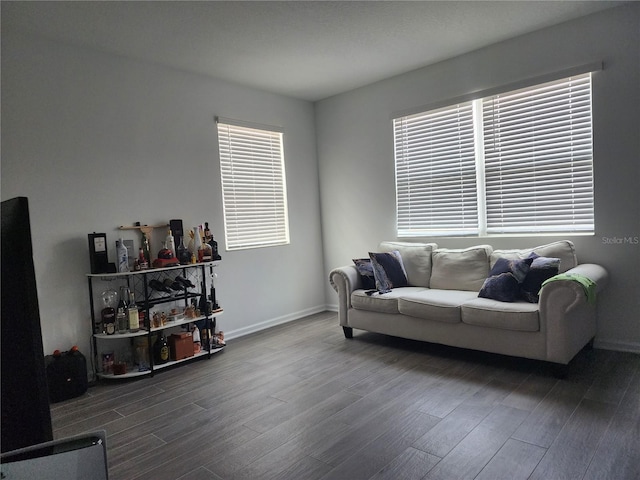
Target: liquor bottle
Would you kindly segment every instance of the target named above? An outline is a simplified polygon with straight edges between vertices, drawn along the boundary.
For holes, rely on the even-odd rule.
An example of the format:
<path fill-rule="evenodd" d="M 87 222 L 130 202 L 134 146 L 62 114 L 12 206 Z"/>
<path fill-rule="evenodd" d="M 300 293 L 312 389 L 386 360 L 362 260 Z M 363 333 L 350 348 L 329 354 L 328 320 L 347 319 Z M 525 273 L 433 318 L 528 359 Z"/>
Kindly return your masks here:
<path fill-rule="evenodd" d="M 138 265 L 140 270 L 145 270 L 149 268 L 149 264 L 144 252 L 142 246 L 139 250 L 138 261 Z"/>
<path fill-rule="evenodd" d="M 210 244 L 205 242 L 203 242 L 202 247 L 202 254 L 201 258 L 202 258 L 201 262 L 210 262 L 212 259 L 212 249 Z"/>
<path fill-rule="evenodd" d="M 128 327 L 130 332 L 134 333 L 140 331 L 139 314 L 138 309 L 135 300 L 135 296 L 134 292 L 130 292 L 129 302 L 127 311 L 128 323 Z"/>
<path fill-rule="evenodd" d="M 177 249 L 177 257 L 180 263 L 180 264 L 184 265 L 189 264 L 191 260 L 191 256 L 188 250 L 185 246 L 184 242 L 182 237 L 180 243 Z"/>
<path fill-rule="evenodd" d="M 127 333 L 127 322 L 125 313 L 123 309 L 119 307 L 116 316 L 117 332 L 118 334 L 122 334 Z"/>
<path fill-rule="evenodd" d="M 101 311 L 100 323 L 95 326 L 95 333 L 106 333 L 106 325 L 109 323 L 114 323 L 115 321 L 116 312 L 115 307 L 117 304 L 118 293 L 115 291 L 110 289 L 103 292 L 101 295 L 103 303 L 103 307 Z"/>
<path fill-rule="evenodd" d="M 203 249 L 202 248 L 202 241 L 199 227 L 194 227 L 194 252 L 193 252 L 196 256 L 198 262 L 202 262 Z"/>
<path fill-rule="evenodd" d="M 221 256 L 219 254 L 218 248 L 218 244 L 213 235 L 211 235 L 211 239 L 209 243 L 210 243 L 212 250 L 212 260 L 221 260 Z"/>
<path fill-rule="evenodd" d="M 173 237 L 171 229 L 168 229 L 168 234 L 166 238 L 166 248 L 171 251 L 173 258 L 176 258 L 176 249 L 174 237 Z"/>
<path fill-rule="evenodd" d="M 169 346 L 166 337 L 162 331 L 158 336 L 156 341 L 154 345 L 154 360 L 157 365 L 166 363 L 169 359 Z"/>
<path fill-rule="evenodd" d="M 108 321 L 105 324 L 105 332 L 107 335 L 111 335 L 115 334 L 116 330 L 117 314 L 116 317 L 109 317 Z M 120 313 L 120 309 L 119 308 L 118 313 Z"/>
<path fill-rule="evenodd" d="M 150 248 L 149 240 L 147 236 L 143 231 L 142 233 L 142 239 L 141 243 L 142 245 L 143 255 L 146 261 L 147 266 L 151 265 Z"/>
<path fill-rule="evenodd" d="M 116 243 L 117 254 L 118 260 L 118 272 L 129 272 L 128 253 L 126 248 L 124 244 L 124 240 L 121 238 Z"/>
<path fill-rule="evenodd" d="M 127 311 L 130 294 L 130 289 L 126 286 L 121 286 L 120 289 L 120 296 L 118 304 L 118 308 L 122 308 L 125 313 Z"/>

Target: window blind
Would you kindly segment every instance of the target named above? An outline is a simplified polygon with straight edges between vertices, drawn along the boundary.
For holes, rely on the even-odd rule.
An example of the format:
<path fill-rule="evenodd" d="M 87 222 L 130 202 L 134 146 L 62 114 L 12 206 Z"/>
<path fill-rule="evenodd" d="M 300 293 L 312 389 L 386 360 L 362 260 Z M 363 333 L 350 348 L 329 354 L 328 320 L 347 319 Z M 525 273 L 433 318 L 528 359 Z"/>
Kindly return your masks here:
<path fill-rule="evenodd" d="M 487 233 L 551 232 L 556 231 L 570 232 L 593 231 L 594 227 L 591 97 L 591 74 L 584 74 L 487 98 L 482 100 L 486 193 Z"/>
<path fill-rule="evenodd" d="M 234 123 L 217 119 L 226 244 L 227 250 L 232 250 L 288 244 L 289 237 L 285 169 L 283 151 L 283 132 L 264 128 L 254 128 L 242 123 Z"/>
<path fill-rule="evenodd" d="M 594 232 L 592 128 L 591 107 L 591 73 L 585 73 L 424 112 L 401 116 L 393 120 L 396 179 L 397 229 L 399 237 L 448 235 Z"/>
<path fill-rule="evenodd" d="M 428 235 L 461 234 L 472 234 L 478 231 L 476 178 L 474 146 L 473 111 L 471 102 L 460 104 L 433 111 L 402 117 L 394 120 L 394 141 L 396 173 L 397 229 L 400 237 Z"/>

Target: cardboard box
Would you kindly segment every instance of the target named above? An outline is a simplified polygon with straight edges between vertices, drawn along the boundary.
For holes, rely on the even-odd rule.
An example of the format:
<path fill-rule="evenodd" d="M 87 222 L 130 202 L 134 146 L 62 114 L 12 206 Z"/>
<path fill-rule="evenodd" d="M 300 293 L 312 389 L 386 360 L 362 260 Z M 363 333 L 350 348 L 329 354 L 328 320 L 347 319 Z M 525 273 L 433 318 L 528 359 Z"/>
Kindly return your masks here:
<path fill-rule="evenodd" d="M 170 358 L 173 360 L 180 360 L 194 356 L 194 349 L 193 338 L 191 332 L 173 333 L 169 338 L 170 354 Z"/>

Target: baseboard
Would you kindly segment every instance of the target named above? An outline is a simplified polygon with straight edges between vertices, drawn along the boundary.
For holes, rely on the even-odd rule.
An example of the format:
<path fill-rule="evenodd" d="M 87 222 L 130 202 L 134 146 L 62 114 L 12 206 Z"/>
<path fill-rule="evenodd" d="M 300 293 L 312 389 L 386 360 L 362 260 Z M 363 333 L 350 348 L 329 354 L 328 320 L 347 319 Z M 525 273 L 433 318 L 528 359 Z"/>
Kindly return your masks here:
<path fill-rule="evenodd" d="M 609 350 L 628 352 L 640 354 L 640 343 L 634 342 L 627 342 L 615 340 L 608 340 L 604 339 L 602 340 L 596 338 L 594 342 L 594 348 Z"/>
<path fill-rule="evenodd" d="M 328 304 L 330 305 L 326 305 L 325 308 L 326 311 L 338 312 L 338 305 L 336 304 Z"/>
<path fill-rule="evenodd" d="M 291 322 L 307 316 L 327 311 L 328 307 L 324 305 L 321 305 L 279 317 L 268 320 L 262 322 L 238 329 L 229 331 L 225 331 L 225 339 L 231 339 L 240 337 L 261 331 L 271 327 Z"/>

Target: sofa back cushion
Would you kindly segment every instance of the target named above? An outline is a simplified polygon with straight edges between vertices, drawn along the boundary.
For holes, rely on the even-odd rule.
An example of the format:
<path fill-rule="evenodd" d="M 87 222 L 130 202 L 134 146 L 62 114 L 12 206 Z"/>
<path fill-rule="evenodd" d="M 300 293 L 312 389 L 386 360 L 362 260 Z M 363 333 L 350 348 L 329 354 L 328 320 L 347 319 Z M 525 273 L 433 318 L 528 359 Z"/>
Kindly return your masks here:
<path fill-rule="evenodd" d="M 400 253 L 406 274 L 408 283 L 412 286 L 429 287 L 432 270 L 432 251 L 437 248 L 437 244 L 433 243 L 422 243 L 404 242 L 384 241 L 379 244 L 380 252 L 388 252 L 397 250 Z"/>
<path fill-rule="evenodd" d="M 480 291 L 489 271 L 489 257 L 492 251 L 492 247 L 488 245 L 480 245 L 463 249 L 434 249 L 432 256 L 432 273 L 430 283 L 430 288 L 436 289 L 453 290 Z"/>
<path fill-rule="evenodd" d="M 577 266 L 577 258 L 574 245 L 570 240 L 563 240 L 532 248 L 524 249 L 511 249 L 505 250 L 497 249 L 492 252 L 490 259 L 492 268 L 499 258 L 516 259 L 522 259 L 527 258 L 534 251 L 539 257 L 560 258 L 559 274 Z"/>

